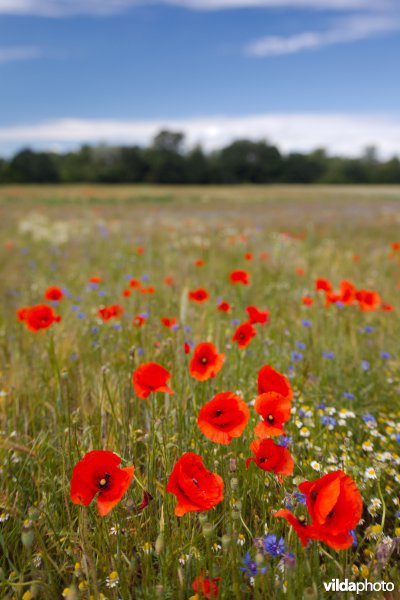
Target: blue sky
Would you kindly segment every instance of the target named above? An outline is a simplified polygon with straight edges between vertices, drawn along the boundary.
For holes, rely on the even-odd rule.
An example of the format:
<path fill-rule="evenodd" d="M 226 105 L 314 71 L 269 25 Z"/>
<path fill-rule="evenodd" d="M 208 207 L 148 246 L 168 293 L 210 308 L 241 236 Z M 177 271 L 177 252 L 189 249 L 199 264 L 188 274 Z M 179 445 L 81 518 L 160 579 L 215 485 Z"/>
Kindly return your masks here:
<path fill-rule="evenodd" d="M 383 155 L 400 154 L 400 83 L 398 61 L 400 54 L 400 1 L 393 0 L 153 0 L 0 0 L 0 153 L 7 155 L 23 146 L 64 150 L 84 142 L 147 143 L 160 127 L 178 127 L 186 132 L 189 145 L 200 141 L 208 150 L 217 147 L 236 137 L 268 138 L 285 150 L 308 150 L 322 145 L 332 152 L 356 154 L 369 144 L 376 144 Z"/>

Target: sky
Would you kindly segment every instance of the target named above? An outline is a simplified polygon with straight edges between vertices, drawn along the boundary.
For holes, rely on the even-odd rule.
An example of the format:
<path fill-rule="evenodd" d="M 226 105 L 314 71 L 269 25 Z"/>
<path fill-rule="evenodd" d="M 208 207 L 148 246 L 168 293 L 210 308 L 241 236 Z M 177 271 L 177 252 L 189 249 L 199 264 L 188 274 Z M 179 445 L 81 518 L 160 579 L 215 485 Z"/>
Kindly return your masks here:
<path fill-rule="evenodd" d="M 359 155 L 367 145 L 375 145 L 383 158 L 400 154 L 400 0 L 0 0 L 0 155 L 9 156 L 24 147 L 65 151 L 85 143 L 147 144 L 162 127 L 185 132 L 188 147 L 200 143 L 208 150 L 216 149 L 236 138 L 266 139 L 285 152 L 326 148 L 330 154 Z"/>

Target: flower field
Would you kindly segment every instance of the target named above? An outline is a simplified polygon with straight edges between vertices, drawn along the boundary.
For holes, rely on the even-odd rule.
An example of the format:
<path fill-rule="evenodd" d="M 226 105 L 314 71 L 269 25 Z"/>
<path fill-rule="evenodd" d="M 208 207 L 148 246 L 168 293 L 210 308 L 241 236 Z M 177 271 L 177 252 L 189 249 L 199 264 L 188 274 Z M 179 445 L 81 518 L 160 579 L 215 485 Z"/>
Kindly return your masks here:
<path fill-rule="evenodd" d="M 363 597 L 394 599 L 400 598 L 400 319 L 400 192 L 398 188 L 120 188 L 87 186 L 64 188 L 0 188 L 1 276 L 0 355 L 0 599 L 199 600 L 203 598 L 306 599 L 356 597 L 354 584 L 367 581 L 377 586 Z M 348 591 L 334 591 L 325 585 L 334 580 L 347 581 Z"/>

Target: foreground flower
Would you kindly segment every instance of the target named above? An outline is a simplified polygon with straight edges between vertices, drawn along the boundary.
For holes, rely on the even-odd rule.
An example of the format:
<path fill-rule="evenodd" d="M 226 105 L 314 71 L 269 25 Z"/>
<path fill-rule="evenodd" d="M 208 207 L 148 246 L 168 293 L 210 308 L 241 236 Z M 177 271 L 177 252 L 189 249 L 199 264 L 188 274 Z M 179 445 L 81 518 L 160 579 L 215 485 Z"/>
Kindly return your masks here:
<path fill-rule="evenodd" d="M 211 580 L 203 575 L 198 575 L 193 582 L 192 587 L 195 592 L 199 598 L 205 598 L 210 599 L 218 597 L 218 582 L 222 579 L 219 577 L 215 577 Z"/>
<path fill-rule="evenodd" d="M 232 341 L 237 342 L 239 349 L 244 349 L 250 343 L 252 338 L 256 336 L 256 332 L 250 322 L 246 322 L 239 325 L 236 330 L 232 338 Z"/>
<path fill-rule="evenodd" d="M 284 518 L 292 525 L 299 536 L 303 545 L 307 544 L 308 539 L 320 540 L 336 550 L 348 548 L 353 544 L 352 532 L 361 519 L 363 504 L 360 493 L 353 479 L 340 470 L 329 473 L 313 482 L 306 481 L 299 485 L 300 491 L 305 494 L 307 507 L 312 523 L 308 525 L 298 519 L 288 510 L 277 511 L 274 516 Z"/>
<path fill-rule="evenodd" d="M 250 277 L 248 272 L 243 270 L 237 270 L 230 273 L 230 280 L 231 284 L 239 284 L 248 285 L 250 281 Z"/>
<path fill-rule="evenodd" d="M 209 296 L 208 292 L 204 289 L 201 288 L 188 292 L 188 298 L 189 300 L 194 301 L 198 303 L 202 303 L 206 301 L 209 297 Z"/>
<path fill-rule="evenodd" d="M 178 502 L 175 508 L 175 515 L 180 517 L 189 512 L 199 512 L 209 510 L 222 501 L 224 486 L 222 478 L 217 474 L 207 470 L 204 466 L 202 457 L 192 452 L 186 452 L 178 461 L 175 465 L 169 479 L 166 490 L 176 496 Z"/>
<path fill-rule="evenodd" d="M 281 476 L 287 476 L 293 474 L 294 463 L 293 459 L 288 449 L 275 443 L 270 439 L 258 440 L 253 441 L 250 446 L 255 458 L 252 457 L 247 459 L 246 464 L 246 468 L 248 468 L 251 461 L 254 461 L 258 467 L 266 471 L 272 471 L 278 476 L 278 480 L 282 481 Z"/>
<path fill-rule="evenodd" d="M 192 377 L 200 381 L 204 381 L 215 377 L 221 369 L 225 360 L 225 354 L 219 354 L 216 348 L 212 343 L 205 342 L 197 345 L 194 351 L 192 359 L 189 366 L 189 370 Z"/>
<path fill-rule="evenodd" d="M 269 392 L 275 392 L 291 400 L 293 397 L 293 392 L 289 380 L 282 374 L 277 371 L 270 365 L 265 365 L 260 370 L 258 374 L 258 391 L 259 395 Z"/>
<path fill-rule="evenodd" d="M 269 392 L 259 395 L 256 399 L 254 407 L 257 413 L 261 415 L 263 419 L 255 427 L 254 432 L 256 436 L 261 438 L 272 437 L 286 434 L 283 425 L 289 420 L 291 412 L 291 403 L 289 398 L 275 392 Z"/>
<path fill-rule="evenodd" d="M 150 362 L 152 363 L 145 363 L 139 366 L 132 375 L 132 380 L 135 393 L 140 399 L 145 399 L 149 396 L 151 392 L 164 392 L 170 394 L 174 393 L 172 389 L 167 384 L 167 383 L 171 377 L 170 373 L 162 366 L 157 363 Z"/>
<path fill-rule="evenodd" d="M 55 301 L 60 301 L 63 297 L 64 296 L 63 292 L 60 287 L 53 286 L 51 287 L 50 287 L 46 290 L 44 295 L 45 299 Z"/>
<path fill-rule="evenodd" d="M 218 394 L 201 408 L 198 417 L 198 425 L 203 434 L 209 439 L 217 443 L 226 444 L 230 444 L 233 439 L 241 436 L 246 426 L 250 416 L 248 407 L 244 401 L 237 395 L 231 392 L 225 392 Z"/>
<path fill-rule="evenodd" d="M 94 450 L 86 454 L 74 467 L 71 481 L 70 492 L 71 500 L 74 504 L 89 505 L 98 493 L 97 500 L 98 511 L 101 516 L 105 516 L 121 499 L 126 492 L 131 482 L 134 472 L 134 467 L 120 468 L 121 458 L 113 452 L 98 450 Z"/>
<path fill-rule="evenodd" d="M 246 310 L 249 316 L 249 320 L 251 324 L 263 324 L 267 323 L 269 319 L 270 311 L 263 311 L 258 309 L 254 306 L 250 306 L 246 308 Z"/>
<path fill-rule="evenodd" d="M 25 307 L 17 311 L 17 315 L 19 320 L 25 323 L 26 327 L 31 331 L 37 332 L 43 329 L 49 328 L 53 323 L 61 321 L 61 316 L 57 315 L 53 309 L 53 308 L 45 304 L 41 304 L 30 307 Z"/>

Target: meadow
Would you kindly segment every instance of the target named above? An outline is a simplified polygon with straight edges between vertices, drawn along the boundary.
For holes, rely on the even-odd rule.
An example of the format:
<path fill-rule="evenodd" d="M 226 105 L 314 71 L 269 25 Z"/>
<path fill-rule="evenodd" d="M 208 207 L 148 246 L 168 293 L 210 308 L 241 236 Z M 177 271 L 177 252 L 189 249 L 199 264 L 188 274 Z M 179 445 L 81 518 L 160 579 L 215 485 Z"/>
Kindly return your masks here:
<path fill-rule="evenodd" d="M 393 591 L 377 590 L 359 597 L 400 598 L 400 187 L 163 187 L 135 186 L 0 187 L 0 599 L 286 599 L 351 598 L 352 592 L 325 591 L 324 581 L 393 583 Z M 284 435 L 266 434 L 275 451 L 293 457 L 292 473 L 251 460 L 259 422 L 256 397 L 275 392 L 260 390 L 259 369 L 268 364 L 288 381 L 292 397 L 277 393 L 275 402 L 291 402 Z M 227 444 L 209 438 L 227 427 L 198 419 L 200 409 L 220 393 L 232 392 L 244 416 Z M 314 496 L 298 486 L 339 471 L 351 478 L 352 492 L 332 491 L 315 510 Z M 191 365 L 198 343 L 211 342 L 222 355 L 215 375 L 201 381 Z M 73 469 L 91 450 L 113 451 L 123 462 L 109 468 L 101 456 L 95 466 L 96 490 L 87 470 L 70 493 Z M 150 383 L 146 399 L 131 377 L 145 363 L 161 365 L 171 377 L 160 384 Z M 310 528 L 324 510 L 351 544 L 332 542 L 332 527 Z M 188 480 L 174 468 L 185 452 L 201 456 Z M 102 516 L 94 496 L 115 492 L 113 507 Z M 27 308 L 45 304 L 52 309 L 45 327 Z M 241 323 L 252 328 L 250 339 L 233 339 Z M 362 514 L 350 525 L 358 491 L 363 501 Z M 295 515 L 294 528 L 275 512 L 288 509 Z M 311 532 L 304 548 L 296 531 Z M 126 484 L 114 490 L 123 467 Z M 182 479 L 175 494 L 171 472 Z M 272 415 L 261 415 L 267 428 Z"/>

